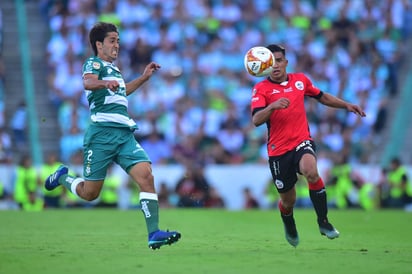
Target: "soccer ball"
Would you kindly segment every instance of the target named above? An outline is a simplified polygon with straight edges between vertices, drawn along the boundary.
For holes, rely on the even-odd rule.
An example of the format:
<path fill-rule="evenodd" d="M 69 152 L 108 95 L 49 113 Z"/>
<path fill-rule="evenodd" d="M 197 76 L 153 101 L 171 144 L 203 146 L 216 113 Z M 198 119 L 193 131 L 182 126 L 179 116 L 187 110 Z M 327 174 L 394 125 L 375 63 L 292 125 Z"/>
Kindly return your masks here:
<path fill-rule="evenodd" d="M 268 48 L 261 46 L 256 46 L 249 49 L 245 55 L 244 59 L 244 63 L 246 71 L 251 75 L 257 77 L 264 77 L 269 75 L 273 70 L 273 66 L 275 63 L 275 59 L 273 54 Z"/>

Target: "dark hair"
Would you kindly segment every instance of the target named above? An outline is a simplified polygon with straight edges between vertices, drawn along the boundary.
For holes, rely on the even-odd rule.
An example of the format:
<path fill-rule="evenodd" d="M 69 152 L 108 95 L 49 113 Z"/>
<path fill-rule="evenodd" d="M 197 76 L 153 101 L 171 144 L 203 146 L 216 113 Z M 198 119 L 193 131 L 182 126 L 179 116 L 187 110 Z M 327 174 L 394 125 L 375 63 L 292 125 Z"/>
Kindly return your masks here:
<path fill-rule="evenodd" d="M 281 52 L 284 56 L 286 55 L 286 51 L 284 47 L 280 45 L 275 44 L 271 44 L 266 47 L 273 53 L 276 52 Z"/>
<path fill-rule="evenodd" d="M 114 24 L 102 22 L 97 22 L 90 31 L 89 36 L 89 40 L 92 48 L 95 55 L 97 55 L 97 48 L 96 43 L 97 41 L 102 42 L 109 32 L 115 32 L 119 33 L 117 28 Z"/>

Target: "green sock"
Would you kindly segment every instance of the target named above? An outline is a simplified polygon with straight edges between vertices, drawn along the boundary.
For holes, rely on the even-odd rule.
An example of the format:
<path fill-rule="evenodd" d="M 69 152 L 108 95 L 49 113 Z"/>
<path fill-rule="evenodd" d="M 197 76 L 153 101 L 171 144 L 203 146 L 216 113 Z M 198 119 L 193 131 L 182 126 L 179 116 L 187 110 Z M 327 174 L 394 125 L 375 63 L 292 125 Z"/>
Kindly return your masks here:
<path fill-rule="evenodd" d="M 62 175 L 59 179 L 59 184 L 63 185 L 64 187 L 77 196 L 79 196 L 78 195 L 75 190 L 77 186 L 80 182 L 85 181 L 81 178 L 77 178 L 66 174 L 64 175 Z"/>
<path fill-rule="evenodd" d="M 140 195 L 140 201 L 141 209 L 145 218 L 147 229 L 149 234 L 159 229 L 158 225 L 159 223 L 159 207 L 157 195 L 156 193 L 141 192 Z"/>
<path fill-rule="evenodd" d="M 71 184 L 73 181 L 75 179 L 67 174 L 64 175 L 62 175 L 59 179 L 59 184 L 63 185 L 65 187 L 69 190 L 71 190 Z"/>

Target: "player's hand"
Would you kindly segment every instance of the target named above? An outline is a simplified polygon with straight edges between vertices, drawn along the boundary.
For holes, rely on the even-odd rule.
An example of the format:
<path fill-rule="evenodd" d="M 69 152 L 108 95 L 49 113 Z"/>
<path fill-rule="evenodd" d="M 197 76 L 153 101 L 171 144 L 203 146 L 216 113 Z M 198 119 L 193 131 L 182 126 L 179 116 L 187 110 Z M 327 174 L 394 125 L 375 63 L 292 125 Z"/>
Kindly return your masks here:
<path fill-rule="evenodd" d="M 290 106 L 290 100 L 287 98 L 281 98 L 271 104 L 272 105 L 272 109 L 276 110 L 285 109 Z"/>
<path fill-rule="evenodd" d="M 158 64 L 154 62 L 150 62 L 145 68 L 143 74 L 145 76 L 150 76 L 156 71 L 162 67 Z"/>
<path fill-rule="evenodd" d="M 110 80 L 106 82 L 105 87 L 109 89 L 114 92 L 116 92 L 117 91 L 119 87 L 119 83 L 115 80 Z"/>
<path fill-rule="evenodd" d="M 347 106 L 347 110 L 356 114 L 360 116 L 361 117 L 365 117 L 366 115 L 366 114 L 362 109 L 362 108 L 357 105 L 350 104 Z"/>

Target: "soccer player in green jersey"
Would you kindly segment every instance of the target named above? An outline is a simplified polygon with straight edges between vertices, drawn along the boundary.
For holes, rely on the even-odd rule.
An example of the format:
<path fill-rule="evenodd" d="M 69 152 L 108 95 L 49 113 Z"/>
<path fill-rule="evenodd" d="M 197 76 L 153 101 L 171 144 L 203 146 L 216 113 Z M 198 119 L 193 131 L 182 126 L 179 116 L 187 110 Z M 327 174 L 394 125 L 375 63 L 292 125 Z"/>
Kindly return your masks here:
<path fill-rule="evenodd" d="M 150 248 L 156 249 L 166 244 L 171 244 L 178 241 L 181 236 L 180 232 L 159 230 L 159 208 L 157 194 L 155 188 L 150 159 L 144 150 L 136 140 L 133 133 L 137 128 L 136 123 L 128 115 L 128 96 L 145 83 L 160 66 L 153 62 L 149 63 L 141 76 L 127 83 L 126 84 L 119 69 L 114 63 L 119 54 L 119 33 L 115 25 L 109 23 L 99 22 L 90 30 L 89 39 L 94 55 L 86 60 L 83 66 L 83 83 L 89 104 L 91 121 L 84 137 L 83 179 L 69 176 L 67 166 L 62 165 L 45 180 L 45 189 L 52 190 L 61 184 L 74 194 L 87 201 L 92 201 L 99 197 L 109 167 L 113 161 L 121 166 L 138 185 L 140 189 L 139 199 L 142 211 L 145 218 L 148 232 L 148 244 Z"/>

